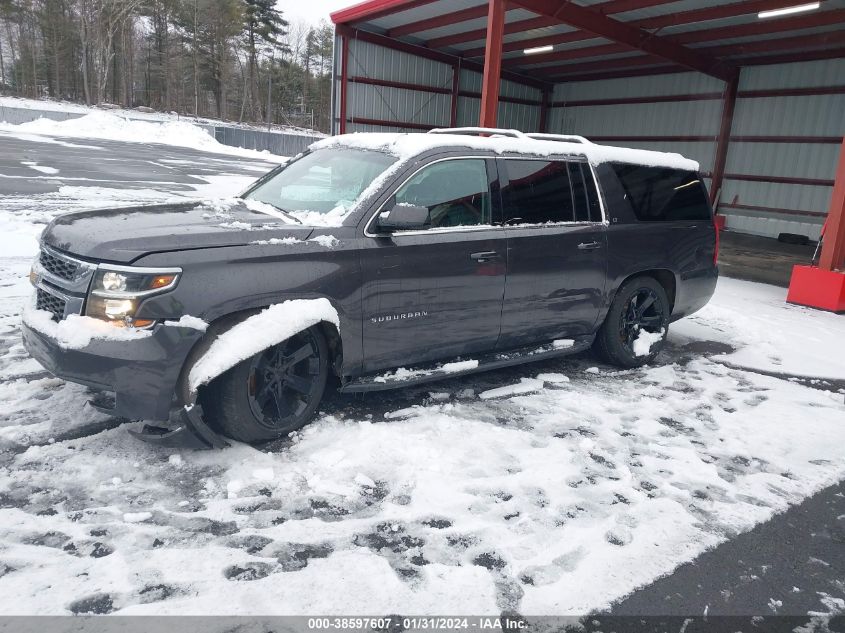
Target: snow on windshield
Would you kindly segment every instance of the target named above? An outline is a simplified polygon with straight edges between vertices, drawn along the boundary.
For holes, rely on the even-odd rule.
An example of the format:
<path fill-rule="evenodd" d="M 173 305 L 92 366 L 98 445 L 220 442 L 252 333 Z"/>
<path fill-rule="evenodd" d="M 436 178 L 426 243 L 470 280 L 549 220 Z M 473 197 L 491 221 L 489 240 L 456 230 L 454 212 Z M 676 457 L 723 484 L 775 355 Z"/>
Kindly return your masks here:
<path fill-rule="evenodd" d="M 396 156 L 383 152 L 344 148 L 324 148 L 304 155 L 290 164 L 246 195 L 248 201 L 270 205 L 308 226 L 340 226 L 357 201 L 389 167 L 398 161 Z"/>

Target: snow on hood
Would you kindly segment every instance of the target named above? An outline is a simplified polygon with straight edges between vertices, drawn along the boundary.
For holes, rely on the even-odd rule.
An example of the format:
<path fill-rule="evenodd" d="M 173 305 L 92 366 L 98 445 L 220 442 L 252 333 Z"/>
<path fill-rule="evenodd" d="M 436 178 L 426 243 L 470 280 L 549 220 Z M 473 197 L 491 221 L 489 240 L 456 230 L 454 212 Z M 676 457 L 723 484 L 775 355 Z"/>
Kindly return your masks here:
<path fill-rule="evenodd" d="M 528 153 L 542 156 L 565 155 L 583 155 L 593 164 L 608 162 L 622 162 L 695 171 L 699 171 L 699 163 L 679 154 L 609 146 L 590 143 L 565 142 L 500 136 L 480 137 L 465 135 L 410 133 L 354 133 L 327 138 L 310 145 L 311 150 L 336 147 L 344 147 L 387 152 L 397 156 L 403 161 L 427 151 L 447 147 L 454 147 L 493 151 L 497 153 Z"/>
<path fill-rule="evenodd" d="M 241 362 L 268 348 L 278 344 L 298 333 L 323 321 L 334 324 L 339 330 L 340 324 L 338 313 L 327 298 L 306 300 L 291 300 L 273 305 L 239 323 L 219 336 L 209 348 L 190 370 L 188 380 L 191 393 L 195 393 L 198 387 L 209 382 Z"/>

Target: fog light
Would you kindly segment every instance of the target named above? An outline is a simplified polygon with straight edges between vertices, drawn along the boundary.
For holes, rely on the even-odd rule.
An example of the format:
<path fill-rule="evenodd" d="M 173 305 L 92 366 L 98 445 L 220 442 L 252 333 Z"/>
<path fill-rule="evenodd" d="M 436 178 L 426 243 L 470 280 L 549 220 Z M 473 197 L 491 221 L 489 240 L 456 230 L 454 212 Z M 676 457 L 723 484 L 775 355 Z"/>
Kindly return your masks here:
<path fill-rule="evenodd" d="M 107 318 L 115 320 L 124 319 L 132 315 L 134 308 L 133 301 L 129 300 L 107 299 L 103 303 L 104 313 Z"/>

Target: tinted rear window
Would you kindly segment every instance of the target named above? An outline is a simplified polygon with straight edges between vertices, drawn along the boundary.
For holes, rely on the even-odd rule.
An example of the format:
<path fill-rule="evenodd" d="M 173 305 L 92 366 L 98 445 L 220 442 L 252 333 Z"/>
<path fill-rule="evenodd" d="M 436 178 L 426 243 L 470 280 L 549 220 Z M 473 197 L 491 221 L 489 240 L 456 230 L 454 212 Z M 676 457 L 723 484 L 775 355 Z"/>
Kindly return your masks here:
<path fill-rule="evenodd" d="M 513 223 L 538 224 L 565 222 L 572 222 L 574 218 L 573 201 L 567 161 L 515 160 L 505 159 L 509 181 L 508 186 L 503 189 L 503 195 L 506 214 L 506 219 Z"/>
<path fill-rule="evenodd" d="M 645 221 L 659 221 L 710 220 L 711 214 L 705 188 L 698 173 L 665 168 L 615 163 L 613 167 L 638 220 Z"/>

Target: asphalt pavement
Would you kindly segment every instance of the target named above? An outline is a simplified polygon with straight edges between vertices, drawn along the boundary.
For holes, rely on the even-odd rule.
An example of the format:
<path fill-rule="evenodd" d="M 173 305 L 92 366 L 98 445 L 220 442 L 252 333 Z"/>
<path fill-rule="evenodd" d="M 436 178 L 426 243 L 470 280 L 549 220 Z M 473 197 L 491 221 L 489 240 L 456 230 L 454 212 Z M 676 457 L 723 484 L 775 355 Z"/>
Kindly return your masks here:
<path fill-rule="evenodd" d="M 209 183 L 204 177 L 213 177 L 221 175 L 239 175 L 257 177 L 274 167 L 275 163 L 263 160 L 208 152 L 171 145 L 131 143 L 93 139 L 59 138 L 33 135 L 11 135 L 0 131 L 0 196 L 17 195 L 35 195 L 56 192 L 63 185 L 135 189 L 155 189 L 176 194 L 188 193 Z"/>

